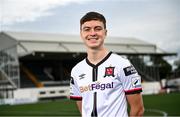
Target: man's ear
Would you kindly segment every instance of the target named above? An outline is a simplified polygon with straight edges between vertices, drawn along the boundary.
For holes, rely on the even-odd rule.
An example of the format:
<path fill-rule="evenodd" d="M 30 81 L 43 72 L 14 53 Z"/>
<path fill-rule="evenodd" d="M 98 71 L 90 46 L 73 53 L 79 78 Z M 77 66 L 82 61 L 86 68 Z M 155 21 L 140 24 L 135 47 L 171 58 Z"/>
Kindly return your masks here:
<path fill-rule="evenodd" d="M 105 29 L 105 34 L 107 37 L 107 29 Z"/>
<path fill-rule="evenodd" d="M 80 28 L 80 36 L 83 41 L 82 36 L 82 30 Z"/>
<path fill-rule="evenodd" d="M 79 34 L 80 32 L 80 36 L 82 36 L 82 31 L 80 30 Z"/>

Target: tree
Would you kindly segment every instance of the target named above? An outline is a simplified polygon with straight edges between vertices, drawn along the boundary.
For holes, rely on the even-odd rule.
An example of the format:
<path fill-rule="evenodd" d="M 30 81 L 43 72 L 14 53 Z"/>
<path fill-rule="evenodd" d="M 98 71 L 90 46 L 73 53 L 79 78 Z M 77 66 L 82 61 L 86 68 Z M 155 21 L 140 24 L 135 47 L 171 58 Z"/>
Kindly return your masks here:
<path fill-rule="evenodd" d="M 174 77 L 180 77 L 180 57 L 179 59 L 174 62 L 174 63 L 177 67 L 174 71 Z"/>
<path fill-rule="evenodd" d="M 159 67 L 159 71 L 160 79 L 162 79 L 166 78 L 170 75 L 172 71 L 172 67 L 167 61 L 162 58 L 164 57 L 157 57 L 155 58 L 154 59 L 154 65 L 158 66 Z"/>

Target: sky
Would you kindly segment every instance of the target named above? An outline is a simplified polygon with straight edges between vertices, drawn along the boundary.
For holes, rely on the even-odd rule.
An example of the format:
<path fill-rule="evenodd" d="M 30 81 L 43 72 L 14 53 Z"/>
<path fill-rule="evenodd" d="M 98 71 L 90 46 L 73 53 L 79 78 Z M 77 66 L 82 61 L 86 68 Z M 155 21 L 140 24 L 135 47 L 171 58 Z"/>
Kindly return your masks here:
<path fill-rule="evenodd" d="M 165 51 L 170 52 L 177 52 L 180 57 L 180 0 L 0 0 L 0 31 L 8 31 L 31 32 L 55 33 L 62 34 L 72 34 L 79 35 L 79 21 L 82 16 L 86 13 L 90 11 L 96 11 L 102 13 L 106 17 L 107 23 L 108 36 L 123 37 L 131 37 L 139 39 L 157 45 L 157 47 Z"/>

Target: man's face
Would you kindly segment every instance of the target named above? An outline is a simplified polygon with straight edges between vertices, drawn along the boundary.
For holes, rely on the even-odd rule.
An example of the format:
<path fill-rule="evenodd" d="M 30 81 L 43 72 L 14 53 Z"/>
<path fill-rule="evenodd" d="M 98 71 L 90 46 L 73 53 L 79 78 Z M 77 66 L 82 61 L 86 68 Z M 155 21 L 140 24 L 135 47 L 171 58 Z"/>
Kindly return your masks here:
<path fill-rule="evenodd" d="M 104 26 L 103 22 L 102 22 L 98 20 L 90 20 L 92 21 L 88 21 L 83 24 L 82 24 L 80 32 L 81 36 L 81 37 L 88 48 L 95 49 L 100 49 L 103 45 L 105 37 L 106 37 L 107 31 L 104 27 Z"/>

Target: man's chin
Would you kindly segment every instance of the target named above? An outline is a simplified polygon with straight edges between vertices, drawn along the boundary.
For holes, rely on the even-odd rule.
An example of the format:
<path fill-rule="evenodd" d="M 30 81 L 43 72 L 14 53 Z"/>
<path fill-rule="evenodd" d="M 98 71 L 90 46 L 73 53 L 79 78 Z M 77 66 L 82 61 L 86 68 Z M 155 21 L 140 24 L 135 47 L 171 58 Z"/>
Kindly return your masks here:
<path fill-rule="evenodd" d="M 100 47 L 98 46 L 91 46 L 88 48 L 94 49 L 98 49 Z"/>

